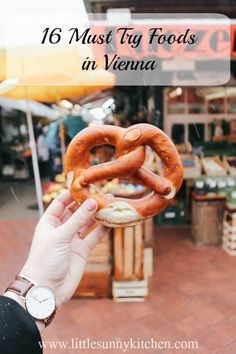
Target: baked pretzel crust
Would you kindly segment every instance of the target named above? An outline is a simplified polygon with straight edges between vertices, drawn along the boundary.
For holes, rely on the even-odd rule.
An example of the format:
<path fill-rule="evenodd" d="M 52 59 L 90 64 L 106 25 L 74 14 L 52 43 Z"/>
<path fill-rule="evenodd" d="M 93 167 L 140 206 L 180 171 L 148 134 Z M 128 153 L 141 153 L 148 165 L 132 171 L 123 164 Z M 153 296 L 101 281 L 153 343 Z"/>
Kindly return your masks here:
<path fill-rule="evenodd" d="M 110 226 L 124 226 L 133 225 L 144 219 L 160 213 L 165 208 L 170 204 L 171 200 L 179 190 L 181 186 L 183 178 L 183 166 L 179 155 L 175 146 L 169 137 L 161 129 L 149 124 L 137 124 L 126 129 L 121 127 L 106 125 L 98 126 L 94 126 L 86 128 L 76 135 L 68 147 L 65 159 L 65 173 L 67 184 L 71 191 L 73 198 L 77 203 L 81 203 L 90 197 L 96 199 L 98 203 L 98 208 L 97 219 L 103 223 Z M 154 191 L 142 198 L 138 199 L 119 198 L 108 194 L 104 194 L 93 185 L 94 182 L 104 179 L 110 179 L 115 178 L 130 177 L 138 183 L 148 187 Z M 105 144 L 112 145 L 115 147 L 115 155 L 116 159 L 99 165 L 90 166 L 89 161 L 89 152 L 93 147 Z M 159 155 L 163 163 L 163 176 L 159 176 L 142 166 L 145 158 L 145 146 L 148 145 Z M 115 216 L 109 220 L 102 219 L 102 209 L 109 209 L 112 214 L 112 205 L 120 206 L 121 209 L 128 205 L 136 214 L 132 223 L 132 216 L 128 217 L 126 225 L 123 218 L 116 223 Z"/>

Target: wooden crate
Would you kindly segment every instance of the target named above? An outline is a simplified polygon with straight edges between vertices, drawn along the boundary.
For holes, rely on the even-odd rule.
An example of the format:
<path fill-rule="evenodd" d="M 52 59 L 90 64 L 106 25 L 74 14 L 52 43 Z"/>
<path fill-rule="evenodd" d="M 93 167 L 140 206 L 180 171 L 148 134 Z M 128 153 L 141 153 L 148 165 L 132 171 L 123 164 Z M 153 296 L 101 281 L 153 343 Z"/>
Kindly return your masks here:
<path fill-rule="evenodd" d="M 134 245 L 135 241 L 134 236 L 135 238 L 135 228 L 133 227 L 129 227 L 124 229 L 123 237 L 124 239 L 124 244 L 123 251 L 124 255 L 123 262 L 123 275 L 124 279 L 128 279 L 126 280 L 132 279 L 134 271 Z"/>
<path fill-rule="evenodd" d="M 225 211 L 224 213 L 223 226 L 222 248 L 230 255 L 232 256 L 236 256 L 236 213 L 234 212 Z"/>
<path fill-rule="evenodd" d="M 144 253 L 143 270 L 143 274 L 145 280 L 153 275 L 153 248 L 149 247 L 144 249 Z"/>
<path fill-rule="evenodd" d="M 223 208 L 223 201 L 214 201 L 216 200 L 208 201 L 199 201 L 193 200 L 192 209 L 192 236 L 196 244 L 201 245 L 217 245 L 221 244 L 222 230 Z"/>
<path fill-rule="evenodd" d="M 144 241 L 143 228 L 141 224 L 131 227 L 121 229 L 121 228 L 114 229 L 114 279 L 119 281 L 128 280 L 143 279 L 143 259 Z"/>
<path fill-rule="evenodd" d="M 177 151 L 181 154 L 191 153 L 192 151 L 192 146 L 190 142 L 186 142 L 188 143 L 176 144 L 175 144 Z"/>
<path fill-rule="evenodd" d="M 86 265 L 84 274 L 78 287 L 73 297 L 75 298 L 80 297 L 96 297 L 94 298 L 103 297 L 111 297 L 111 279 L 112 271 L 111 260 L 112 256 L 111 249 L 111 233 L 104 237 L 95 247 L 90 254 Z"/>
<path fill-rule="evenodd" d="M 145 220 L 144 221 L 142 225 L 143 227 L 144 241 L 144 247 L 153 247 L 154 228 L 154 218 L 149 218 Z"/>
<path fill-rule="evenodd" d="M 92 268 L 91 265 L 88 266 L 81 280 L 80 284 L 75 293 L 73 297 L 75 298 L 80 297 L 84 297 L 103 298 L 111 296 L 111 264 L 98 264 Z"/>
<path fill-rule="evenodd" d="M 181 160 L 184 161 L 188 160 L 188 161 L 192 162 L 193 166 L 190 167 L 186 166 L 183 163 L 184 171 L 184 179 L 189 179 L 199 177 L 201 174 L 201 166 L 200 161 L 198 157 L 191 154 L 181 154 Z"/>
<path fill-rule="evenodd" d="M 88 263 L 109 263 L 111 259 L 111 245 L 110 236 L 105 236 L 95 247 L 90 254 L 88 258 Z"/>
<path fill-rule="evenodd" d="M 236 176 L 236 168 L 235 168 L 231 166 L 230 165 L 228 162 L 228 160 L 235 160 L 236 158 L 236 157 L 230 156 L 224 156 L 223 161 L 225 167 L 227 171 L 228 171 L 230 175 L 235 176 Z"/>
<path fill-rule="evenodd" d="M 203 157 L 201 160 L 202 165 L 206 175 L 211 176 L 226 176 L 227 174 L 224 164 L 219 157 L 220 156 L 214 156 L 212 157 Z M 213 162 L 221 168 L 219 169 L 213 169 L 209 168 L 209 163 L 212 162 Z"/>
<path fill-rule="evenodd" d="M 113 281 L 112 286 L 112 293 L 114 301 L 119 302 L 144 302 L 148 295 L 148 283 L 147 279 L 144 279 L 146 280 L 121 282 Z"/>
<path fill-rule="evenodd" d="M 121 228 L 117 228 L 113 230 L 114 250 L 114 278 L 117 280 L 121 280 L 123 277 L 123 264 L 124 260 L 123 243 L 123 229 Z"/>

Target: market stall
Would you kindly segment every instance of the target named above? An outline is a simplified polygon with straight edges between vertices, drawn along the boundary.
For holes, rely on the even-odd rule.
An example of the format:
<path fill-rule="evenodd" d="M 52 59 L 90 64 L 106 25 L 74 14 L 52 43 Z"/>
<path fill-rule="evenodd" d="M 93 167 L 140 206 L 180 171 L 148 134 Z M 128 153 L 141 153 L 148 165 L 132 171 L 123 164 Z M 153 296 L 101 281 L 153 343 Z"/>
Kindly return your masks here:
<path fill-rule="evenodd" d="M 29 99 L 34 99 L 45 102 L 56 102 L 62 98 L 68 98 L 87 94 L 98 90 L 97 86 L 87 87 L 89 86 L 69 86 L 75 83 L 68 78 L 67 77 L 66 86 L 57 86 L 59 87 L 51 86 L 21 86 L 19 81 L 24 79 L 24 70 L 21 68 L 19 79 L 18 76 L 16 80 L 13 84 L 11 80 L 2 81 L 0 89 L 0 95 L 17 99 L 22 103 L 23 102 L 24 110 L 26 114 L 29 136 L 29 144 L 31 149 L 36 192 L 38 206 L 40 217 L 43 213 L 42 191 L 39 172 L 36 145 L 32 120 L 32 116 Z M 96 79 L 93 75 L 93 82 L 102 83 L 102 87 L 99 88 L 107 88 L 112 86 L 114 81 L 114 75 L 105 73 L 101 70 L 96 75 Z M 30 80 L 35 76 L 34 71 L 32 71 L 29 80 Z M 59 85 L 61 82 L 60 75 L 57 79 Z M 18 101 L 13 101 L 17 104 Z M 45 56 L 48 60 L 49 57 Z M 53 66 L 53 60 L 51 62 Z M 105 75 L 105 81 L 103 80 Z M 25 98 L 25 101 L 21 100 Z M 43 57 L 44 61 L 45 57 Z"/>
<path fill-rule="evenodd" d="M 234 253 L 234 246 L 231 238 L 228 242 L 229 236 L 229 229 L 233 224 L 233 217 L 235 209 L 236 197 L 235 192 L 236 188 L 235 173 L 236 148 L 235 129 L 235 104 L 236 100 L 235 87 L 229 87 L 193 88 L 187 87 L 183 88 L 179 87 L 174 89 L 169 88 L 164 91 L 165 112 L 164 121 L 165 131 L 172 137 L 181 153 L 184 170 L 185 183 L 182 189 L 182 200 L 164 213 L 167 223 L 175 224 L 188 222 L 192 224 L 192 237 L 197 244 L 212 245 L 222 245 L 222 235 L 225 250 L 231 248 L 230 254 Z M 182 204 L 184 214 L 191 210 L 187 219 L 180 221 L 178 217 L 178 211 Z"/>

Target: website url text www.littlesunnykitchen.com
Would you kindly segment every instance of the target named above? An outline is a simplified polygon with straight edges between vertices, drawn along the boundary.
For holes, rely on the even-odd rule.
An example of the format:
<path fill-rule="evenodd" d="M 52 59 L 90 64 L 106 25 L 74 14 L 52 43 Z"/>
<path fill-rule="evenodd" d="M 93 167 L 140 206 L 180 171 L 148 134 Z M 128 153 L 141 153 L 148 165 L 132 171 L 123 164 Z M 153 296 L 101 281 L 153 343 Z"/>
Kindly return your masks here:
<path fill-rule="evenodd" d="M 84 339 L 74 338 L 69 339 L 71 340 L 63 341 L 44 341 L 38 345 L 43 349 L 49 349 L 62 350 L 66 349 L 75 350 L 119 350 L 125 352 L 128 350 L 152 350 L 154 349 L 159 350 L 172 349 L 181 350 L 198 349 L 198 342 L 191 340 L 187 341 L 181 340 L 177 341 L 159 340 L 153 338 L 143 339 L 136 339 L 130 338 L 126 340 L 95 340 L 88 338 Z"/>

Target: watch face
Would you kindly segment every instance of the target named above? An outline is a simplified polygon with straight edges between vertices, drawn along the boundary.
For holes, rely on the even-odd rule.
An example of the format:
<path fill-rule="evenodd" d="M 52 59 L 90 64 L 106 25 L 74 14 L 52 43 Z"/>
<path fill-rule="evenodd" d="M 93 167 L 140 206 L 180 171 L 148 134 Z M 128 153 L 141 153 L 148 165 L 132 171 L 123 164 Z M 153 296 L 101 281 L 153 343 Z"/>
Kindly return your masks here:
<path fill-rule="evenodd" d="M 53 293 L 49 288 L 36 286 L 29 290 L 26 296 L 25 301 L 26 307 L 31 316 L 32 316 L 37 319 L 45 319 L 51 315 L 55 309 L 56 304 L 55 303 L 55 298 Z"/>

